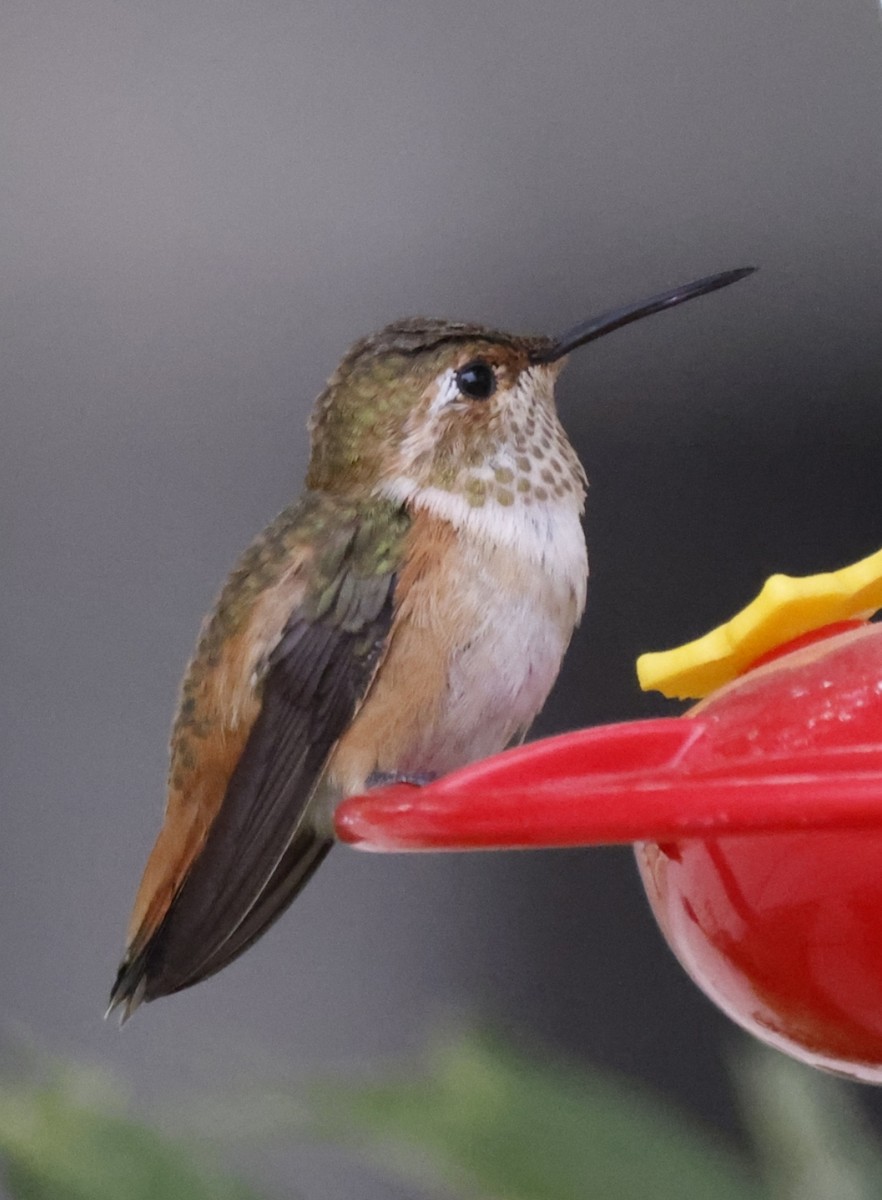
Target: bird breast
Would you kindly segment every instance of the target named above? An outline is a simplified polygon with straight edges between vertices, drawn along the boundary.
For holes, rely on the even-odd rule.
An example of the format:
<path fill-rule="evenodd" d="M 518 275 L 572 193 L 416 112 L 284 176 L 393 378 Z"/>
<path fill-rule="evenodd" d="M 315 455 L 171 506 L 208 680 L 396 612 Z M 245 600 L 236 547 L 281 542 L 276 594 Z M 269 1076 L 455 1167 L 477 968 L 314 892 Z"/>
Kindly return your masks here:
<path fill-rule="evenodd" d="M 496 752 L 529 727 L 551 689 L 584 604 L 588 559 L 576 505 L 560 505 L 557 512 L 533 512 L 516 506 L 488 518 L 488 509 L 439 509 L 438 498 L 414 506 L 414 521 L 396 591 L 396 610 L 388 648 L 366 700 L 329 764 L 329 778 L 344 792 L 359 790 L 371 772 L 443 773 Z"/>

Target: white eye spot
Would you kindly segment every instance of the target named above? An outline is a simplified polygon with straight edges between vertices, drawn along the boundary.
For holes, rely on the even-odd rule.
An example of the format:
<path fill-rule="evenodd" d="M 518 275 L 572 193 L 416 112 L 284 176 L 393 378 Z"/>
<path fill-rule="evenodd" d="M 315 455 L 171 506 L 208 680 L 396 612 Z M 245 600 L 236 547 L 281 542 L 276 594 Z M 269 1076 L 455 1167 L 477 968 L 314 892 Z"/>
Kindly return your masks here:
<path fill-rule="evenodd" d="M 461 400 L 461 396 L 458 388 L 455 371 L 450 368 L 440 374 L 435 383 L 435 394 L 430 404 L 429 412 L 434 415 L 451 404 Z"/>

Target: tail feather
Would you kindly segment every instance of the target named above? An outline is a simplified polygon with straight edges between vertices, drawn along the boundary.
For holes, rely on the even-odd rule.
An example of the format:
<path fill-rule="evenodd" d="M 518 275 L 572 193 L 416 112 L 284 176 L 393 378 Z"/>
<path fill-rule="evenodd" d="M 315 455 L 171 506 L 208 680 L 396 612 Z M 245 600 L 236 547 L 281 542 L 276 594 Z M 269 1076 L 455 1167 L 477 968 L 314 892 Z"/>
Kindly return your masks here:
<path fill-rule="evenodd" d="M 306 823 L 297 832 L 258 896 L 241 920 L 206 957 L 203 945 L 194 941 L 187 917 L 187 892 L 183 885 L 157 929 L 143 943 L 136 940 L 130 945 L 120 966 L 111 994 L 107 1016 L 119 1008 L 123 1025 L 141 1004 L 185 989 L 216 973 L 244 952 L 280 917 L 306 884 L 332 847 L 333 840 Z"/>

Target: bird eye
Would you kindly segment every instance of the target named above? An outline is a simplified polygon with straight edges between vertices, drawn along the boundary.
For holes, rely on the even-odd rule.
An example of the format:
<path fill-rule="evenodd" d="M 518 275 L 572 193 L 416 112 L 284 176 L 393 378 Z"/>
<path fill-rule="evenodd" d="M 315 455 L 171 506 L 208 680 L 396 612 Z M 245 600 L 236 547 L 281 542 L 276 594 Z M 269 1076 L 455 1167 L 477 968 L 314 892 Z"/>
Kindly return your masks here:
<path fill-rule="evenodd" d="M 475 400 L 486 400 L 495 392 L 497 384 L 496 377 L 492 367 L 485 360 L 477 359 L 457 370 L 455 378 L 458 389 L 462 395 Z"/>

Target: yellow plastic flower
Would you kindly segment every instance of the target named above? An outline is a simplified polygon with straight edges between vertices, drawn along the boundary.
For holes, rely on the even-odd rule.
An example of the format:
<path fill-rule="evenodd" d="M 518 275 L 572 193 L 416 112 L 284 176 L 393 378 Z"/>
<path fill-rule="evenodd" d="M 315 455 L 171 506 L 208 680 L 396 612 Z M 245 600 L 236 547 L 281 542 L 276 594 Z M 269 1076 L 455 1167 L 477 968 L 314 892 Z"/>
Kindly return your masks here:
<path fill-rule="evenodd" d="M 636 664 L 641 689 L 658 691 L 671 698 L 701 698 L 735 678 L 760 657 L 792 639 L 837 621 L 868 617 L 882 607 L 882 550 L 839 571 L 797 578 L 779 574 L 769 578 L 756 598 L 727 622 L 698 639 L 672 650 L 641 655 Z"/>

